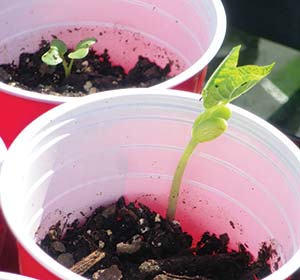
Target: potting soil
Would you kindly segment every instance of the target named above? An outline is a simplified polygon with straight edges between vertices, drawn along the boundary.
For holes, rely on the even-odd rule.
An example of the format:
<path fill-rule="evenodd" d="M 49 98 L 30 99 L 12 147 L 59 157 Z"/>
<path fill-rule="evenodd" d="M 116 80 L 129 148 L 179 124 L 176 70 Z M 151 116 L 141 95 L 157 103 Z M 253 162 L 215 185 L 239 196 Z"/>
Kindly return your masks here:
<path fill-rule="evenodd" d="M 171 61 L 163 68 L 152 62 L 148 58 L 138 55 L 136 65 L 126 73 L 124 69 L 121 65 L 112 65 L 108 51 L 106 48 L 102 54 L 97 54 L 94 50 L 90 50 L 89 54 L 83 59 L 75 60 L 72 69 L 71 74 L 66 78 L 62 64 L 55 66 L 49 66 L 42 62 L 41 57 L 49 48 L 49 43 L 42 40 L 39 50 L 33 53 L 21 53 L 17 65 L 15 62 L 0 65 L 0 79 L 2 82 L 28 90 L 48 94 L 63 96 L 82 96 L 106 90 L 133 87 L 149 87 L 162 82 L 168 79 L 171 69 L 172 62 Z"/>
<path fill-rule="evenodd" d="M 219 236 L 205 231 L 197 242 L 193 242 L 191 235 L 183 231 L 179 222 L 166 219 L 157 213 L 150 210 L 147 206 L 136 202 L 126 203 L 122 196 L 117 202 L 106 207 L 99 207 L 91 214 L 81 226 L 77 219 L 71 224 L 62 226 L 59 222 L 51 228 L 45 237 L 39 244 L 43 250 L 63 265 L 75 272 L 93 280 L 100 279 L 111 280 L 115 279 L 130 280 L 209 280 L 251 280 L 263 278 L 271 273 L 270 260 L 276 252 L 264 242 L 256 259 L 250 254 L 245 245 L 240 244 L 237 250 L 228 249 L 229 237 L 226 233 Z"/>

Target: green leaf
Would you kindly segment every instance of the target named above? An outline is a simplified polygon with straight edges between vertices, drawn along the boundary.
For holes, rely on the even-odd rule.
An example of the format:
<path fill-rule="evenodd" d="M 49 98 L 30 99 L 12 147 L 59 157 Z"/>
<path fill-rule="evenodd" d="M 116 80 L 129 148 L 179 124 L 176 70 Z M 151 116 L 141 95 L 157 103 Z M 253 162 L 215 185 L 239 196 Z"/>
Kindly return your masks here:
<path fill-rule="evenodd" d="M 198 125 L 193 127 L 192 134 L 192 138 L 195 140 L 199 143 L 207 142 L 213 140 L 218 137 L 226 131 L 228 125 L 226 120 L 222 118 L 218 118 L 212 117 L 202 122 Z"/>
<path fill-rule="evenodd" d="M 50 44 L 50 48 L 56 48 L 58 50 L 60 57 L 63 57 L 64 55 L 67 51 L 67 47 L 65 43 L 61 40 L 57 39 L 53 39 Z"/>
<path fill-rule="evenodd" d="M 60 56 L 59 50 L 56 47 L 52 46 L 41 58 L 44 63 L 48 65 L 53 66 L 60 64 L 63 60 Z"/>
<path fill-rule="evenodd" d="M 227 57 L 223 61 L 215 71 L 207 82 L 202 92 L 203 100 L 204 107 L 207 109 L 219 104 L 226 104 L 232 101 L 247 91 L 254 86 L 261 80 L 269 74 L 274 66 L 274 63 L 266 66 L 249 65 L 237 67 L 238 59 L 241 45 L 234 47 Z"/>
<path fill-rule="evenodd" d="M 86 38 L 88 39 L 81 40 L 77 45 L 75 49 L 76 50 L 83 48 L 87 48 L 87 49 L 91 47 L 91 46 L 97 42 L 96 38 Z"/>
<path fill-rule="evenodd" d="M 81 59 L 87 56 L 87 55 L 89 51 L 89 49 L 87 48 L 81 48 L 77 50 L 75 50 L 75 51 L 68 54 L 68 57 L 71 59 Z"/>
<path fill-rule="evenodd" d="M 67 56 L 71 59 L 81 59 L 87 56 L 88 55 L 90 46 L 94 44 L 97 40 L 94 38 L 89 38 L 87 39 L 81 40 L 77 45 L 75 49 L 76 50 L 72 52 Z"/>

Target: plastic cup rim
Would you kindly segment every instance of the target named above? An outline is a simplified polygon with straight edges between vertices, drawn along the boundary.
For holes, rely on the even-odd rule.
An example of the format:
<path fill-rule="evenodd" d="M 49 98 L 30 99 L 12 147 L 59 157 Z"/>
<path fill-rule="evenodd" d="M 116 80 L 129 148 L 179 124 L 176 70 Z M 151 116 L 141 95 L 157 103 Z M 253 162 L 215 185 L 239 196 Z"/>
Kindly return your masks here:
<path fill-rule="evenodd" d="M 0 280 L 38 280 L 33 278 L 32 278 L 25 276 L 21 275 L 8 272 L 4 272 L 0 271 Z"/>

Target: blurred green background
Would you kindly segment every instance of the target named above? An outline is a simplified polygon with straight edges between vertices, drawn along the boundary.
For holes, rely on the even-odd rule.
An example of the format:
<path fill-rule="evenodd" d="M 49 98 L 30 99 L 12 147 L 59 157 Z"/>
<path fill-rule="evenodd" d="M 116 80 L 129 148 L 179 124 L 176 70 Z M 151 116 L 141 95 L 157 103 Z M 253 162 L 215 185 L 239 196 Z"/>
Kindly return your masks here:
<path fill-rule="evenodd" d="M 228 23 L 226 36 L 222 47 L 213 61 L 209 64 L 208 76 L 228 53 L 232 47 L 241 44 L 242 46 L 239 65 L 252 64 L 264 65 L 277 62 L 271 74 L 251 90 L 251 94 L 247 94 L 242 96 L 235 101 L 233 103 L 248 110 L 265 119 L 277 127 L 286 134 L 300 146 L 300 15 L 299 17 L 300 4 L 299 0 L 274 1 L 264 0 L 253 0 L 249 1 L 241 0 L 222 0 L 226 11 Z"/>

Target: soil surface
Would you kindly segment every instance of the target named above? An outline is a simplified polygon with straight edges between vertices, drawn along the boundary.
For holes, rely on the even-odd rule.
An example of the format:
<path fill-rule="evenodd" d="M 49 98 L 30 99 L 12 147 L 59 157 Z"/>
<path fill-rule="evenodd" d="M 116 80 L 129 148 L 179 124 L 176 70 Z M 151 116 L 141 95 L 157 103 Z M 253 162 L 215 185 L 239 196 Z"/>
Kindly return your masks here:
<path fill-rule="evenodd" d="M 126 204 L 123 196 L 115 203 L 106 207 L 98 207 L 86 220 L 81 226 L 77 220 L 70 225 L 65 225 L 64 234 L 62 234 L 62 226 L 59 222 L 51 228 L 45 237 L 39 244 L 43 250 L 59 262 L 73 271 L 90 279 L 117 280 L 227 280 L 256 280 L 264 277 L 271 273 L 269 261 L 276 252 L 264 242 L 255 261 L 244 245 L 239 245 L 239 250 L 232 250 L 228 249 L 229 237 L 226 233 L 219 236 L 208 232 L 204 233 L 198 242 L 194 243 L 191 236 L 182 230 L 179 222 L 167 220 L 144 205 L 139 203 L 132 203 Z M 192 243 L 197 245 L 192 248 Z"/>
<path fill-rule="evenodd" d="M 13 62 L 10 64 L 0 64 L 0 80 L 5 83 L 25 89 L 42 93 L 47 94 L 69 96 L 82 96 L 105 90 L 132 87 L 148 87 L 162 82 L 170 78 L 171 62 L 163 68 L 152 62 L 148 58 L 141 56 L 138 57 L 135 65 L 127 74 L 122 66 L 112 64 L 107 49 L 101 54 L 97 54 L 92 48 L 85 59 L 78 60 L 74 60 L 71 75 L 65 78 L 64 70 L 62 64 L 55 66 L 49 66 L 42 62 L 41 57 L 49 48 L 49 43 L 43 40 L 38 51 L 34 53 L 21 53 L 19 59 L 19 64 L 17 65 Z"/>

